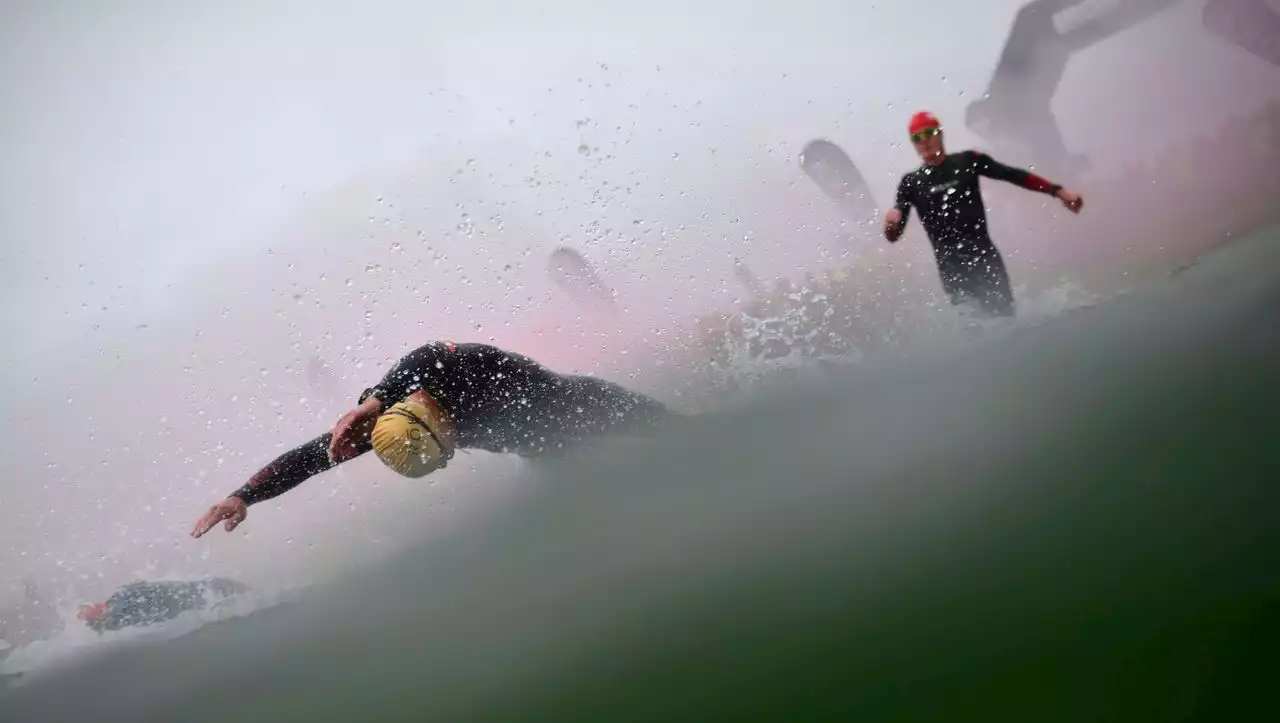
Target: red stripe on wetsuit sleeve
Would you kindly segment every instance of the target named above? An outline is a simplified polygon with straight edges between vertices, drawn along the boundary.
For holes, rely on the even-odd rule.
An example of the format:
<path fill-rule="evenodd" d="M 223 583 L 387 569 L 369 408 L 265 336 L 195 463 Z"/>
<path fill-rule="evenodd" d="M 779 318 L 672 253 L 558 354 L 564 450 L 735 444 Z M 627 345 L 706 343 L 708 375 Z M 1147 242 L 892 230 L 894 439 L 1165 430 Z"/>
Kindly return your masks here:
<path fill-rule="evenodd" d="M 1039 192 L 1048 193 L 1052 192 L 1057 186 L 1044 178 L 1032 173 L 1029 173 L 1024 183 L 1025 187 L 1031 190 Z"/>

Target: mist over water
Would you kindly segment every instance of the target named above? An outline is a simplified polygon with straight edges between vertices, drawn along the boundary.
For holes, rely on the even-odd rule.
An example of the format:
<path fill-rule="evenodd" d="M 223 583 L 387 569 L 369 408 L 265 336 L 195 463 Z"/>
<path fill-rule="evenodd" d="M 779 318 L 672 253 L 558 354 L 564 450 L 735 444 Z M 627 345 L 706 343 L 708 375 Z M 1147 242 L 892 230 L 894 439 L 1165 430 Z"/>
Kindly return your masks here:
<path fill-rule="evenodd" d="M 0 712 L 19 718 L 223 719 L 229 711 L 191 704 L 209 690 L 229 690 L 237 719 L 338 720 L 369 714 L 384 720 L 599 720 L 720 720 L 829 719 L 853 714 L 907 721 L 953 715 L 1001 720 L 1210 719 L 1255 706 L 1276 636 L 1276 464 L 1269 453 L 1280 346 L 1272 320 L 1280 290 L 1274 231 L 1214 255 L 1175 279 L 999 340 L 929 350 L 847 368 L 821 384 L 804 384 L 639 445 L 611 444 L 527 475 L 522 491 L 452 536 L 368 567 L 288 605 L 204 627 L 166 644 L 141 645 L 55 676 L 38 674 L 0 700 Z"/>
<path fill-rule="evenodd" d="M 921 298 L 937 292 L 931 260 L 919 235 L 894 248 L 841 242 L 839 216 L 799 173 L 795 154 L 813 137 L 831 137 L 853 153 L 882 209 L 914 159 L 901 131 L 909 112 L 927 106 L 945 119 L 952 149 L 980 143 L 961 123 L 966 103 L 982 94 L 1019 0 L 928 7 L 818 2 L 767 5 L 568 3 L 515 9 L 500 4 L 224 4 L 197 9 L 160 3 L 43 3 L 7 8 L 0 24 L 0 122 L 3 286 L 0 316 L 10 337 L 0 358 L 7 398 L 0 458 L 0 607 L 20 597 L 19 579 L 36 578 L 66 613 L 130 580 L 228 575 L 272 591 L 348 573 L 425 538 L 445 537 L 492 503 L 525 488 L 530 471 L 521 463 L 481 453 L 466 455 L 429 481 L 403 481 L 366 457 L 254 509 L 242 534 L 187 538 L 194 517 L 277 454 L 323 430 L 400 354 L 432 338 L 495 341 L 567 371 L 590 371 L 645 390 L 689 412 L 711 404 L 688 384 L 689 363 L 676 347 L 697 315 L 740 303 L 732 259 L 741 258 L 768 282 L 839 264 L 860 263 Z M 1069 144 L 1098 159 L 1100 176 L 1280 96 L 1276 69 L 1202 33 L 1197 2 L 1188 2 L 1072 60 L 1054 105 Z M 561 244 L 579 249 L 618 291 L 620 314 L 575 307 L 544 276 L 546 256 Z M 1068 267 L 1063 282 L 1027 291 L 1020 328 L 1096 300 L 1075 287 Z M 968 338 L 948 310 L 915 309 L 908 341 Z M 1020 261 L 1047 253 L 995 209 L 994 234 L 1020 281 Z M 307 378 L 315 358 L 334 370 L 323 385 Z M 994 192 L 993 205 L 1041 202 Z"/>

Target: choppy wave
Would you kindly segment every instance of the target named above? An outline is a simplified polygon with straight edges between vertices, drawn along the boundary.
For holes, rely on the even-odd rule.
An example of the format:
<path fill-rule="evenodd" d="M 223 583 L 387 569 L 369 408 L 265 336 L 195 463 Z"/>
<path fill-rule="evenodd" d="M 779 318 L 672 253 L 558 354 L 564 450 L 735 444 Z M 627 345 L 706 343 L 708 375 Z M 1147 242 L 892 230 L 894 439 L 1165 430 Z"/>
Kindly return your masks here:
<path fill-rule="evenodd" d="M 525 490 L 454 536 L 414 549 L 300 600 L 281 616 L 262 611 L 173 638 L 112 649 L 107 658 L 60 671 L 0 696 L 3 720 L 357 720 L 689 720 L 1241 720 L 1263 709 L 1280 616 L 1280 532 L 1273 521 L 1277 502 L 1274 409 L 1280 401 L 1279 246 L 1273 233 L 1207 260 L 1167 282 L 962 347 L 864 360 L 831 381 L 713 415 L 649 443 L 549 464 L 527 480 Z"/>
<path fill-rule="evenodd" d="M 1224 720 L 1259 708 L 1279 620 L 1274 603 L 1280 591 L 1273 411 L 1280 400 L 1279 245 L 1273 232 L 1219 253 L 1165 282 L 1095 303 L 1067 288 L 1042 296 L 1046 310 L 974 332 L 959 322 L 960 347 L 933 336 L 899 354 L 868 355 L 799 393 L 760 398 L 648 443 L 550 464 L 528 478 L 525 491 L 450 538 L 416 548 L 326 589 L 301 596 L 285 615 L 233 611 L 137 634 L 136 644 L 103 646 L 103 658 L 40 676 L 0 698 L 3 720 L 259 720 L 733 720 L 931 719 L 1042 720 Z M 201 705 L 231 689 L 234 701 Z"/>
<path fill-rule="evenodd" d="M 1072 282 L 1065 282 L 1031 295 L 1025 288 L 1016 289 L 1019 300 L 1019 315 L 1011 318 L 990 318 L 973 312 L 969 307 L 940 302 L 882 320 L 875 326 L 852 335 L 840 319 L 859 314 L 856 308 L 842 307 L 839 300 L 817 288 L 799 287 L 783 297 L 789 303 L 776 313 L 738 312 L 733 321 L 740 326 L 736 333 L 722 335 L 712 353 L 713 359 L 698 366 L 704 384 L 717 388 L 722 400 L 745 401 L 757 392 L 787 384 L 804 384 L 830 378 L 830 374 L 850 365 L 912 349 L 945 348 L 993 342 L 1005 336 L 1045 324 L 1061 316 L 1097 305 L 1104 298 Z"/>

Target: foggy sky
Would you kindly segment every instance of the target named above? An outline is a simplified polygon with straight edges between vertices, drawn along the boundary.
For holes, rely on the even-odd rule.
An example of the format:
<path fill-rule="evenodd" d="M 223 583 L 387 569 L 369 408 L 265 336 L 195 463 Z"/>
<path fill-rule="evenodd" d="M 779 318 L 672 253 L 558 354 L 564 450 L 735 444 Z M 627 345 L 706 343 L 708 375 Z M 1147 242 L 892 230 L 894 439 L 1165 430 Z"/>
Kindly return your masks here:
<path fill-rule="evenodd" d="M 852 152 L 883 208 L 913 158 L 901 135 L 908 113 L 927 106 L 944 118 L 953 147 L 976 141 L 962 126 L 964 106 L 983 93 L 1019 0 L 966 3 L 608 3 L 564 0 L 531 8 L 504 3 L 295 3 L 7 2 L 0 18 L 0 156 L 2 314 L 8 337 L 0 362 L 8 398 L 0 457 L 0 579 L 32 570 L 106 571 L 112 585 L 145 566 L 223 571 L 246 565 L 249 547 L 304 532 L 319 514 L 333 539 L 354 534 L 344 501 L 323 497 L 338 488 L 361 499 L 410 500 L 416 492 L 367 463 L 286 496 L 280 509 L 254 508 L 251 542 L 216 534 L 197 543 L 182 537 L 200 508 L 235 488 L 270 456 L 323 430 L 351 393 L 373 382 L 400 351 L 437 336 L 534 340 L 529 329 L 580 324 L 540 274 L 547 253 L 562 242 L 580 248 L 630 297 L 640 327 L 733 301 L 732 256 L 784 275 L 821 260 L 823 231 L 790 204 L 817 194 L 803 184 L 794 156 L 811 137 L 828 136 Z M 1054 104 L 1069 146 L 1110 165 L 1124 164 L 1280 95 L 1276 70 L 1199 29 L 1200 2 L 1191 1 L 1073 61 Z M 312 353 L 341 362 L 344 387 L 322 406 L 307 389 L 300 370 Z M 352 490 L 372 476 L 384 481 L 381 491 Z"/>

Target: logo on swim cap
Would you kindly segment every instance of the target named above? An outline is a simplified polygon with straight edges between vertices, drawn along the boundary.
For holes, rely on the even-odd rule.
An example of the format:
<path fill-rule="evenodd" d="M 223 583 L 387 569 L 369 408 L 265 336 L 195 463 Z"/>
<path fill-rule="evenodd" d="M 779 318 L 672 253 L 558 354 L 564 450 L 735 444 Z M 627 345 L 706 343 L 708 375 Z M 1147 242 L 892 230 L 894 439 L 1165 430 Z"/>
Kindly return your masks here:
<path fill-rule="evenodd" d="M 438 406 L 429 400 L 425 402 L 416 395 L 393 406 L 377 418 L 371 437 L 374 452 L 389 468 L 406 477 L 418 478 L 445 467 L 454 454 L 454 431 L 452 423 Z"/>

